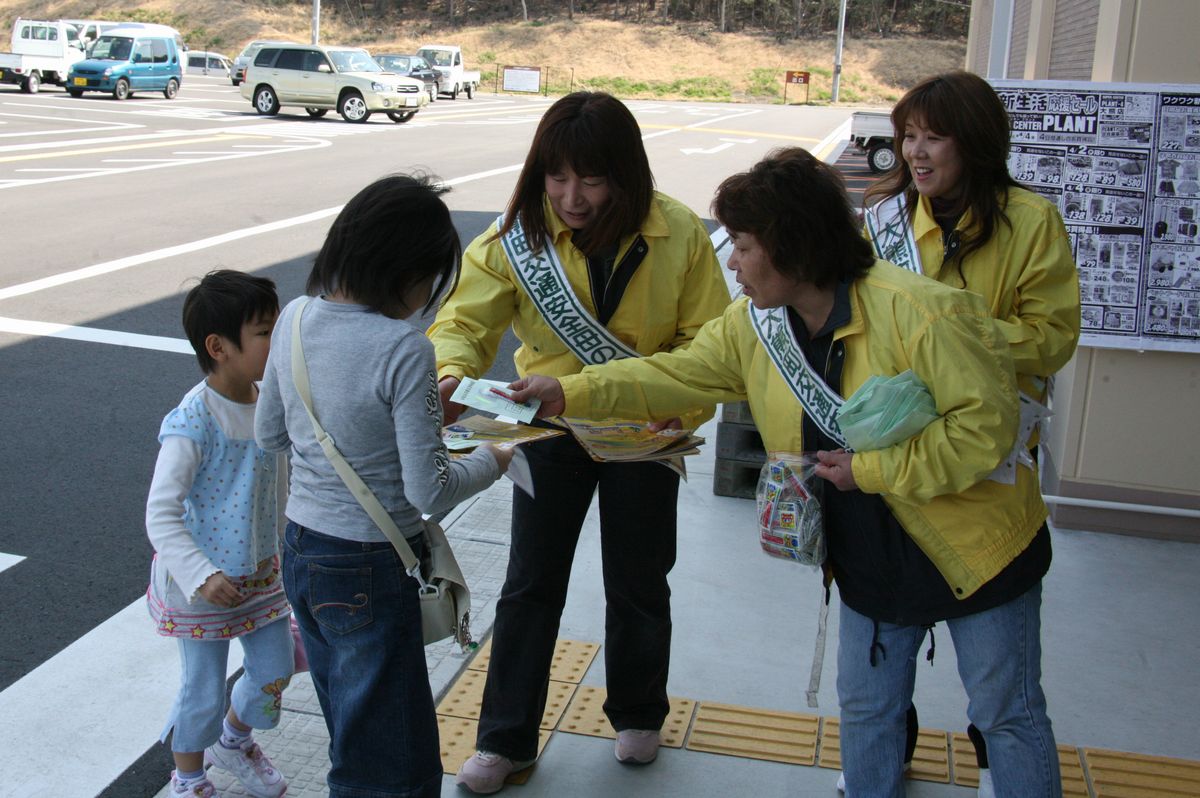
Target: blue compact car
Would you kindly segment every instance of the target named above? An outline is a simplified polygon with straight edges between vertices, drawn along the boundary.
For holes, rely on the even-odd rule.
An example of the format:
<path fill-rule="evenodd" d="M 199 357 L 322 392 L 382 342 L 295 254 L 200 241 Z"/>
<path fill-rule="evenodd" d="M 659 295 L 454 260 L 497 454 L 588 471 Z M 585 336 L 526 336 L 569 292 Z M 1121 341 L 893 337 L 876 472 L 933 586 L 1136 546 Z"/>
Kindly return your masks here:
<path fill-rule="evenodd" d="M 166 98 L 173 99 L 178 93 L 183 71 L 182 55 L 184 49 L 176 31 L 168 26 L 152 25 L 131 25 L 111 29 L 99 37 L 92 45 L 87 59 L 76 63 L 71 68 L 65 84 L 66 91 L 73 97 L 80 97 L 85 90 L 111 93 L 116 100 L 124 100 L 136 92 L 161 91 Z"/>

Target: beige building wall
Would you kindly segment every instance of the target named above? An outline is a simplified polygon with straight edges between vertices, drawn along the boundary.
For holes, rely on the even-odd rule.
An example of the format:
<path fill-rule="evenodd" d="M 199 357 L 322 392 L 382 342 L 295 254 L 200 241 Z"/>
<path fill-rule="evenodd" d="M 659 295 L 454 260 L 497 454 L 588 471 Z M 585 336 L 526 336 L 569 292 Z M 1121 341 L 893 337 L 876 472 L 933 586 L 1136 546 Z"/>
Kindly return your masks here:
<path fill-rule="evenodd" d="M 1044 439 L 1043 487 L 1047 494 L 1081 502 L 1052 505 L 1052 519 L 1062 526 L 1200 541 L 1200 519 L 1163 514 L 1152 509 L 1200 510 L 1200 354 L 1114 350 L 1083 347 L 1054 381 L 1054 414 Z M 966 68 L 989 77 L 1017 79 L 1090 79 L 1097 82 L 1200 83 L 1200 0 L 990 0 L 973 6 Z M 986 68 L 997 40 L 990 17 L 998 3 L 1014 3 L 1012 32 L 1006 43 L 1008 74 L 987 76 Z M 1115 502 L 1128 509 L 1079 506 L 1088 502 Z M 1029 14 L 1026 21 L 1016 20 L 1017 11 Z M 974 17 L 987 13 L 987 22 Z"/>

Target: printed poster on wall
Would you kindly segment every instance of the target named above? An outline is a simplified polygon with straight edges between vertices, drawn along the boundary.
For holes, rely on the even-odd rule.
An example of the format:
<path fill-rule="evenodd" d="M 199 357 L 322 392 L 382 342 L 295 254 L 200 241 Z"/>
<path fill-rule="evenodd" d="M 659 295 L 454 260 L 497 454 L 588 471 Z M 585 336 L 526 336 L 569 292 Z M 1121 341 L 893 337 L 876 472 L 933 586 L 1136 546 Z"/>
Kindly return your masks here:
<path fill-rule="evenodd" d="M 1081 345 L 1110 348 L 1200 352 L 1200 119 L 1200 86 L 1004 80 L 992 82 L 1011 116 L 1013 133 L 1008 167 L 1014 178 L 1056 204 L 1062 214 L 1080 273 L 1082 309 Z"/>

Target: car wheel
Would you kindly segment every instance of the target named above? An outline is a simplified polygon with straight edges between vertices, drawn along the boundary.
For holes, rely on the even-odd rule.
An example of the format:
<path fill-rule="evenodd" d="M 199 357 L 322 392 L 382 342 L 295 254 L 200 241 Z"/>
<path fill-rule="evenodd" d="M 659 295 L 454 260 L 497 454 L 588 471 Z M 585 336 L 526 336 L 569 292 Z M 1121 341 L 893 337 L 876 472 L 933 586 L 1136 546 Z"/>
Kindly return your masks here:
<path fill-rule="evenodd" d="M 351 91 L 342 96 L 338 104 L 338 111 L 345 121 L 353 123 L 362 123 L 367 121 L 371 113 L 367 108 L 365 102 L 359 93 Z"/>
<path fill-rule="evenodd" d="M 234 79 L 231 78 L 231 82 L 234 87 L 236 87 L 240 85 L 241 81 Z"/>
<path fill-rule="evenodd" d="M 415 116 L 416 112 L 412 111 L 404 112 L 393 111 L 388 112 L 388 116 L 394 123 L 405 123 Z"/>
<path fill-rule="evenodd" d="M 112 93 L 115 100 L 125 100 L 131 95 L 130 84 L 125 78 L 121 78 L 117 81 Z"/>
<path fill-rule="evenodd" d="M 465 89 L 466 95 L 468 99 L 473 99 L 474 91 L 474 87 L 472 83 L 467 83 Z"/>
<path fill-rule="evenodd" d="M 35 94 L 39 92 L 41 82 L 39 74 L 36 72 L 32 72 L 26 79 L 23 86 L 24 91 L 30 94 Z"/>
<path fill-rule="evenodd" d="M 428 90 L 429 100 L 431 104 L 435 102 L 437 94 L 436 87 L 431 86 Z"/>
<path fill-rule="evenodd" d="M 280 105 L 276 96 L 273 90 L 270 86 L 264 85 L 257 88 L 254 94 L 254 98 L 253 103 L 256 110 L 260 115 L 274 115 L 278 113 Z"/>
<path fill-rule="evenodd" d="M 84 92 L 80 89 L 68 88 L 66 90 L 69 96 L 76 98 L 80 98 Z"/>
<path fill-rule="evenodd" d="M 327 109 L 310 107 L 306 107 L 305 110 L 309 116 L 315 119 L 321 118 L 325 116 L 327 112 Z"/>
<path fill-rule="evenodd" d="M 459 91 L 459 87 L 456 83 L 452 88 L 449 93 L 451 100 L 457 100 L 458 95 Z"/>
<path fill-rule="evenodd" d="M 177 80 L 171 77 L 168 81 L 163 93 L 166 99 L 173 99 L 177 96 L 179 88 L 179 84 Z"/>
<path fill-rule="evenodd" d="M 868 152 L 868 165 L 872 172 L 879 173 L 889 172 L 896 164 L 896 156 L 892 146 L 888 143 L 875 143 Z"/>

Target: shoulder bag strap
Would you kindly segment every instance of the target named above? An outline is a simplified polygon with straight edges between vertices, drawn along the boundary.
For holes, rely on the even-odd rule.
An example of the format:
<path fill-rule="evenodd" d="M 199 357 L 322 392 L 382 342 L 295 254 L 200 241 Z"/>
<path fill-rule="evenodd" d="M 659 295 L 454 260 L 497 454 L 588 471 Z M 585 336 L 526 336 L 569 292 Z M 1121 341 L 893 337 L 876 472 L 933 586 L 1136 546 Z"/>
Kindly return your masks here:
<path fill-rule="evenodd" d="M 371 490 L 348 463 L 336 447 L 335 443 L 317 420 L 312 405 L 308 372 L 301 339 L 301 318 L 310 301 L 306 297 L 296 309 L 292 321 L 292 337 L 291 346 L 293 379 L 298 393 L 311 421 L 317 441 L 331 464 L 350 492 L 381 531 L 390 541 L 398 553 L 407 573 L 417 579 L 422 588 L 426 586 L 420 572 L 420 563 L 393 520 Z"/>

